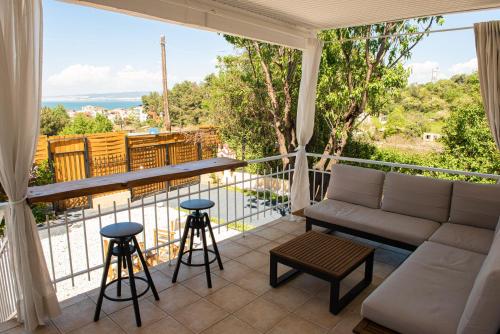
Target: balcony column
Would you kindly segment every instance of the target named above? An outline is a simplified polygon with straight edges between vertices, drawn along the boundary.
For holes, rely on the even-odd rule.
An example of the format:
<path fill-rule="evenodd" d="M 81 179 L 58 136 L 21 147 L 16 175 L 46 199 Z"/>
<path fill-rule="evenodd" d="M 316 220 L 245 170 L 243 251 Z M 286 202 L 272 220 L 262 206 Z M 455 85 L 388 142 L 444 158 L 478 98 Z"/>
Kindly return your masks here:
<path fill-rule="evenodd" d="M 42 54 L 42 0 L 1 0 L 0 6 L 0 181 L 9 200 L 5 215 L 11 268 L 1 268 L 12 275 L 16 298 L 15 302 L 17 318 L 20 322 L 24 322 L 26 330 L 30 332 L 50 318 L 59 314 L 60 310 L 55 292 L 50 279 L 34 217 L 26 200 L 27 190 L 39 132 L 41 96 Z"/>
<path fill-rule="evenodd" d="M 303 52 L 302 61 L 302 73 L 298 100 L 298 104 L 296 120 L 296 132 L 298 144 L 291 191 L 292 213 L 310 205 L 310 200 L 308 164 L 305 147 L 310 140 L 313 134 L 315 113 L 316 91 L 319 69 L 322 54 L 323 42 L 315 38 L 311 38 L 307 40 L 306 47 Z"/>

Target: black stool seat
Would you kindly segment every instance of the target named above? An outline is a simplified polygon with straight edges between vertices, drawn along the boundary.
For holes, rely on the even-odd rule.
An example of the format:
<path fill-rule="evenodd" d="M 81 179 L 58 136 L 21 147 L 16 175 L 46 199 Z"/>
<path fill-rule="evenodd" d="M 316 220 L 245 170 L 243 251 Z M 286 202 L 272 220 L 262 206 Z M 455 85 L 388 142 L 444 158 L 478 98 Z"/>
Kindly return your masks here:
<path fill-rule="evenodd" d="M 204 199 L 190 199 L 192 200 L 187 200 L 180 203 L 180 207 L 187 210 L 203 210 L 211 208 L 216 204 L 212 201 Z"/>
<path fill-rule="evenodd" d="M 100 232 L 103 237 L 110 238 L 115 238 L 117 239 L 127 237 L 131 237 L 138 234 L 143 231 L 143 225 L 133 222 L 123 222 L 109 225 L 102 228 Z"/>
<path fill-rule="evenodd" d="M 94 322 L 99 320 L 103 299 L 105 298 L 116 302 L 133 301 L 133 303 L 137 326 L 141 327 L 141 318 L 139 308 L 138 299 L 146 293 L 151 288 L 155 299 L 159 301 L 159 297 L 148 269 L 147 265 L 135 236 L 143 231 L 143 225 L 133 222 L 123 222 L 105 226 L 100 232 L 102 236 L 110 239 L 108 247 L 104 269 L 102 279 L 100 292 L 97 303 L 94 318 Z M 116 282 L 117 286 L 116 293 L 117 297 L 121 297 L 121 280 L 129 279 L 130 285 L 131 297 L 125 298 L 115 298 L 106 294 L 106 288 Z M 118 278 L 107 283 L 107 276 L 111 263 L 112 256 L 117 256 Z M 146 278 L 134 276 L 132 256 L 136 252 L 146 277 Z M 146 282 L 146 289 L 138 294 L 135 282 L 137 279 Z M 124 269 L 128 269 L 128 277 L 122 277 L 122 265 Z"/>
<path fill-rule="evenodd" d="M 176 267 L 173 275 L 172 282 L 176 282 L 181 263 L 190 266 L 204 266 L 205 269 L 208 287 L 211 288 L 212 286 L 210 270 L 210 264 L 217 260 L 220 270 L 223 270 L 223 266 L 211 225 L 209 215 L 205 212 L 201 214 L 200 210 L 205 210 L 212 207 L 216 204 L 212 201 L 204 199 L 193 199 L 191 200 L 183 201 L 180 205 L 181 208 L 193 211 L 195 211 L 188 215 L 181 240 Z M 192 263 L 192 254 L 197 251 L 203 251 L 203 263 Z M 193 241 L 195 233 L 199 237 L 201 231 L 202 248 L 193 249 Z M 207 243 L 206 229 L 208 229 L 212 242 L 213 250 L 209 249 Z M 187 242 L 189 231 L 191 234 L 189 241 L 189 246 L 188 250 L 184 250 Z M 209 259 L 208 253 L 214 254 L 216 258 Z M 188 256 L 187 262 L 183 260 L 183 256 L 187 254 Z"/>

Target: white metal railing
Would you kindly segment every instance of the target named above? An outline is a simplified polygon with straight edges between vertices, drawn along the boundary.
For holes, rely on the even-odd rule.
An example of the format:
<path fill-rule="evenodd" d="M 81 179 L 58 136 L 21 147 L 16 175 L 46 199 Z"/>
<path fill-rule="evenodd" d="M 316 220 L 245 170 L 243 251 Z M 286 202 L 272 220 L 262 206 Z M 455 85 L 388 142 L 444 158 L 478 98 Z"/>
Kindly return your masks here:
<path fill-rule="evenodd" d="M 190 198 L 206 198 L 215 202 L 215 206 L 208 211 L 217 237 L 221 239 L 240 233 L 244 234 L 256 226 L 276 219 L 287 214 L 290 210 L 290 193 L 289 180 L 294 170 L 289 165 L 283 168 L 281 155 L 248 161 L 248 166 L 233 172 L 218 173 L 217 182 L 204 182 L 171 191 L 163 191 L 135 201 L 120 205 L 115 202 L 109 208 L 101 208 L 74 210 L 66 212 L 54 219 L 47 217 L 47 221 L 39 229 L 42 244 L 53 283 L 60 293 L 61 290 L 88 289 L 93 287 L 82 282 L 82 277 L 88 282 L 99 283 L 99 277 L 102 272 L 105 248 L 104 241 L 98 232 L 103 226 L 122 221 L 135 221 L 144 225 L 143 235 L 138 238 L 144 247 L 143 252 L 150 254 L 163 254 L 163 261 L 170 263 L 174 257 L 171 245 L 178 246 L 182 231 L 182 225 L 185 220 L 186 212 L 179 208 L 180 201 Z M 156 232 L 162 231 L 167 237 L 161 237 Z"/>
<path fill-rule="evenodd" d="M 0 296 L 0 322 L 4 322 L 10 319 L 15 315 L 16 311 L 16 296 L 15 291 L 14 278 L 12 274 L 10 263 L 10 259 L 9 246 L 7 238 L 2 238 L 4 239 L 0 239 L 0 287 L 1 291 Z"/>
<path fill-rule="evenodd" d="M 254 227 L 273 220 L 290 212 L 290 180 L 294 169 L 290 164 L 284 168 L 281 161 L 285 156 L 274 156 L 248 161 L 248 166 L 233 173 L 226 172 L 212 183 L 203 181 L 198 184 L 168 192 L 164 191 L 132 202 L 128 200 L 121 205 L 114 202 L 110 207 L 102 208 L 99 204 L 96 208 L 67 211 L 55 218 L 47 218 L 46 222 L 38 230 L 53 283 L 63 297 L 95 288 L 99 284 L 104 260 L 104 241 L 98 232 L 103 226 L 123 221 L 135 221 L 143 224 L 145 228 L 138 240 L 143 243 L 145 253 L 164 256 L 162 260 L 170 264 L 175 257 L 172 247 L 178 246 L 187 212 L 179 208 L 180 201 L 190 198 L 206 198 L 214 201 L 215 205 L 209 212 L 218 240 L 239 233 L 244 234 Z M 393 170 L 411 170 L 423 172 L 439 173 L 500 180 L 500 175 L 478 173 L 362 159 L 332 156 L 326 158 L 352 163 L 383 166 Z M 309 168 L 313 188 L 318 193 L 313 193 L 312 204 L 316 198 L 324 198 L 327 186 L 325 178 L 330 172 Z M 8 247 L 4 246 L 0 254 L 0 279 L 10 278 L 8 264 L 2 261 L 8 261 Z M 323 157 L 319 154 L 307 153 L 311 160 Z M 167 238 L 153 231 L 166 231 Z M 6 304 L 1 300 L 2 305 L 10 305 L 11 298 Z M 0 309 L 0 315 L 3 319 L 3 309 Z M 295 152 L 286 156 L 293 157 Z M 5 291 L 4 286 L 0 286 Z"/>
<path fill-rule="evenodd" d="M 441 174 L 454 175 L 482 179 L 495 180 L 500 183 L 500 174 L 490 174 L 447 169 L 415 165 L 372 160 L 329 155 L 325 155 L 313 153 L 307 153 L 307 156 L 311 158 L 321 158 L 332 159 L 341 162 L 345 162 L 354 163 L 362 165 L 372 165 L 387 167 L 392 171 L 407 170 L 432 173 L 432 174 L 437 175 Z M 309 168 L 309 172 L 312 178 L 312 189 L 311 203 L 316 203 L 318 198 L 324 198 L 327 190 L 327 185 L 325 182 L 325 175 L 330 174 L 330 171 Z"/>

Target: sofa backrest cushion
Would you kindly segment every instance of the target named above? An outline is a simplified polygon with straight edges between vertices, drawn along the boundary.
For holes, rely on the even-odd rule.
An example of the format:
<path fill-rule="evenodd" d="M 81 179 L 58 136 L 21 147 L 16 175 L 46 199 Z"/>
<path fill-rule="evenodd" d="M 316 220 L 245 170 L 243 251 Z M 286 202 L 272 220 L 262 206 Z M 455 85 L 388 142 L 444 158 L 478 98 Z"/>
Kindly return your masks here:
<path fill-rule="evenodd" d="M 365 206 L 372 208 L 380 208 L 380 204 L 384 180 L 385 174 L 384 172 L 373 169 L 337 164 L 333 166 L 327 194 L 327 198 Z"/>
<path fill-rule="evenodd" d="M 500 216 L 500 184 L 484 184 L 456 181 L 453 186 L 450 214 L 450 222 L 495 230 Z"/>
<path fill-rule="evenodd" d="M 497 333 L 500 328 L 500 232 L 497 231 L 495 238 L 488 254 L 476 278 L 460 320 L 457 333 L 462 334 L 492 334 Z"/>
<path fill-rule="evenodd" d="M 392 172 L 386 174 L 383 191 L 382 210 L 432 220 L 439 222 L 444 222 L 448 221 L 449 214 L 450 200 L 452 188 L 452 182 L 445 180 L 431 178 L 427 177 L 415 176 Z"/>

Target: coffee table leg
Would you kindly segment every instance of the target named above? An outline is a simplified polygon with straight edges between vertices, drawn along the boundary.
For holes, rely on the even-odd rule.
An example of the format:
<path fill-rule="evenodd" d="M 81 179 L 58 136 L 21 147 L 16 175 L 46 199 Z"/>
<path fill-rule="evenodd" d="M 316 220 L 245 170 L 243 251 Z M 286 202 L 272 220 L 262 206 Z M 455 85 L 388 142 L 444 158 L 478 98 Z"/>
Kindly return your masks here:
<path fill-rule="evenodd" d="M 276 287 L 277 285 L 277 267 L 278 263 L 276 258 L 275 257 L 271 255 L 270 258 L 270 284 L 272 287 Z"/>
<path fill-rule="evenodd" d="M 374 257 L 374 253 L 373 253 L 366 259 L 365 266 L 365 275 L 364 279 L 366 283 L 370 284 L 372 282 L 373 278 L 373 273 Z"/>
<path fill-rule="evenodd" d="M 339 299 L 340 297 L 340 281 L 336 280 L 330 282 L 330 312 L 336 315 L 338 314 L 343 307 Z"/>

